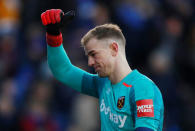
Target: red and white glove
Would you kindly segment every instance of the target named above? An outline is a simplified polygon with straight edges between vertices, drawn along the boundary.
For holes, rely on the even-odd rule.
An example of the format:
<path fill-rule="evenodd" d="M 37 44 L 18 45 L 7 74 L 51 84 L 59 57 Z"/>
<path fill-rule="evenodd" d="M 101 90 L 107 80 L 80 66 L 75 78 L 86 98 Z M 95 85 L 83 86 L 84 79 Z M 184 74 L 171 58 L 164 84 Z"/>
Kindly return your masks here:
<path fill-rule="evenodd" d="M 46 25 L 46 40 L 48 44 L 49 45 L 53 47 L 57 47 L 61 45 L 63 41 L 62 34 L 60 30 L 63 26 L 73 19 L 75 15 L 75 13 L 74 11 L 70 11 L 65 14 L 64 13 L 61 9 L 49 9 L 51 10 L 47 10 L 41 14 L 41 17 L 42 23 L 45 27 Z"/>

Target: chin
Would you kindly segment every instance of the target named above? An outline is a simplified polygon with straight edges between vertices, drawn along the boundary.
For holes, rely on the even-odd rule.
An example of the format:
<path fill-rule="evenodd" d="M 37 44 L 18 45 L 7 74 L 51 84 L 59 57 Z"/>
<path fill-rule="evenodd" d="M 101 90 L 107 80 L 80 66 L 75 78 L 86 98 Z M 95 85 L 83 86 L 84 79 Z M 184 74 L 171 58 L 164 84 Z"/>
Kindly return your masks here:
<path fill-rule="evenodd" d="M 108 75 L 104 73 L 98 73 L 98 76 L 101 77 L 108 77 Z"/>

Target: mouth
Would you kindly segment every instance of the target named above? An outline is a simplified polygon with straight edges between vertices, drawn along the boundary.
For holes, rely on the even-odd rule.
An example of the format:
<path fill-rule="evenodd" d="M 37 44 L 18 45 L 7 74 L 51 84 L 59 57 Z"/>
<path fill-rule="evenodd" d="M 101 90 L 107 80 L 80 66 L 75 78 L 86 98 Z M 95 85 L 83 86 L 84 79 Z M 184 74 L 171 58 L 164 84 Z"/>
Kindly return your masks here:
<path fill-rule="evenodd" d="M 96 73 L 97 72 L 101 69 L 100 68 L 99 66 L 95 66 L 94 68 Z"/>

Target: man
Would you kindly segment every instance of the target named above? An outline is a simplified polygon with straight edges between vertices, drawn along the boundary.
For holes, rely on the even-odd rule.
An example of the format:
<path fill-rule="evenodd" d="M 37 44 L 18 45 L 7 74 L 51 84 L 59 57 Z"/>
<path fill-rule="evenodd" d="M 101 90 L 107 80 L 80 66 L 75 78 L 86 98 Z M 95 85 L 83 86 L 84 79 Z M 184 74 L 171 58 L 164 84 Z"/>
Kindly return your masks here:
<path fill-rule="evenodd" d="M 72 65 L 62 45 L 62 35 L 60 31 L 60 26 L 62 22 L 62 18 L 66 18 L 68 21 L 68 17 L 72 15 L 70 12 L 65 14 L 59 9 L 51 9 L 41 14 L 42 23 L 46 26 L 47 31 L 46 35 L 48 56 L 48 63 L 51 70 L 56 79 L 68 86 L 82 93 L 98 98 L 100 107 L 101 131 L 121 131 L 125 130 L 134 131 L 132 130 L 141 131 L 161 131 L 163 124 L 163 117 L 164 109 L 162 96 L 157 86 L 148 78 L 136 70 L 131 70 L 126 59 L 125 50 L 125 45 L 126 41 L 119 27 L 113 24 L 107 24 L 98 26 L 91 30 L 82 38 L 81 42 L 86 54 L 88 57 L 88 65 L 94 68 L 97 74 L 91 74 Z"/>

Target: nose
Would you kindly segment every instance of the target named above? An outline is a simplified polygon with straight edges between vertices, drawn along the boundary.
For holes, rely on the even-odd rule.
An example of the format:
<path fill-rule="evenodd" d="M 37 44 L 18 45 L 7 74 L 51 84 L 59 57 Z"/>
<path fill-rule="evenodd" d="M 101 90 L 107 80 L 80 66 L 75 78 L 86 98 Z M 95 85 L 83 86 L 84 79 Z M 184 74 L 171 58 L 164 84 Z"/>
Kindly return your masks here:
<path fill-rule="evenodd" d="M 90 66 L 90 67 L 94 65 L 95 62 L 93 58 L 89 56 L 88 59 L 88 66 Z"/>

